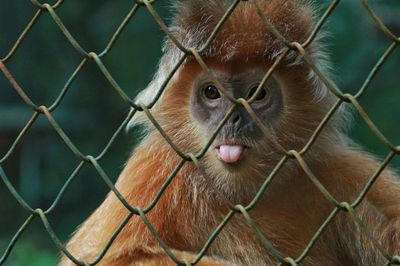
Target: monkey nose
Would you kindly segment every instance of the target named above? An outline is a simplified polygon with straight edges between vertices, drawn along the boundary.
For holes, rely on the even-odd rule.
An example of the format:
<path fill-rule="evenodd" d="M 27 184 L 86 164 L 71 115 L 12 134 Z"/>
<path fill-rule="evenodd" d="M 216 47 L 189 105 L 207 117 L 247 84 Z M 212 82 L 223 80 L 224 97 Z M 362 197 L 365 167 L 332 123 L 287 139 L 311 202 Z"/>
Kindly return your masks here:
<path fill-rule="evenodd" d="M 221 160 L 226 163 L 233 163 L 237 162 L 240 158 L 243 152 L 244 148 L 242 145 L 222 145 L 217 148 L 217 154 L 220 160 Z"/>
<path fill-rule="evenodd" d="M 240 118 L 240 115 L 236 113 L 237 114 L 233 114 L 230 120 L 232 124 L 237 124 L 235 123 L 239 122 Z"/>
<path fill-rule="evenodd" d="M 242 120 L 240 113 L 236 112 L 234 112 L 229 119 L 227 125 L 238 126 L 241 124 L 241 118 Z"/>

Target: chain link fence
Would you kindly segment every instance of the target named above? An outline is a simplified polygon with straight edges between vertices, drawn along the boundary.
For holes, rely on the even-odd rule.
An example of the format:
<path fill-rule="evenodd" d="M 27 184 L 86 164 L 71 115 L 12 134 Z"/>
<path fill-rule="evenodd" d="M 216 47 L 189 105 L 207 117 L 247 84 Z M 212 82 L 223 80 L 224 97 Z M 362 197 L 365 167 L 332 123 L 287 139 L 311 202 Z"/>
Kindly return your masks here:
<path fill-rule="evenodd" d="M 94 265 L 101 261 L 117 235 L 134 215 L 140 216 L 166 254 L 179 265 L 193 265 L 200 261 L 219 234 L 235 215 L 242 215 L 269 253 L 273 255 L 280 265 L 298 265 L 304 260 L 321 234 L 339 212 L 346 212 L 360 227 L 364 234 L 371 236 L 371 241 L 375 244 L 387 261 L 386 265 L 400 265 L 400 254 L 392 257 L 372 234 L 357 213 L 357 209 L 381 173 L 396 155 L 400 155 L 400 147 L 391 143 L 371 120 L 358 100 L 364 93 L 377 73 L 400 44 L 400 38 L 390 31 L 365 0 L 359 0 L 360 4 L 379 30 L 383 32 L 391 43 L 372 69 L 359 90 L 354 94 L 344 93 L 317 68 L 307 54 L 306 49 L 313 41 L 326 21 L 340 4 L 340 0 L 332 1 L 319 19 L 305 43 L 290 42 L 273 26 L 255 1 L 235 0 L 214 29 L 204 47 L 198 50 L 184 46 L 176 40 L 154 7 L 156 0 L 137 0 L 101 53 L 96 53 L 85 50 L 69 31 L 56 12 L 63 7 L 63 1 L 59 0 L 53 4 L 41 3 L 36 0 L 30 0 L 37 10 L 9 51 L 0 61 L 0 69 L 2 73 L 27 106 L 31 108 L 32 116 L 16 137 L 11 146 L 0 158 L 0 177 L 6 187 L 22 208 L 30 213 L 13 237 L 0 258 L 0 265 L 6 262 L 16 243 L 25 230 L 37 219 L 41 220 L 54 245 L 77 265 Z M 211 71 L 202 58 L 202 52 L 209 46 L 228 18 L 242 2 L 253 5 L 267 28 L 287 47 L 265 75 L 262 83 L 265 83 L 289 51 L 294 50 L 301 54 L 304 60 L 333 94 L 337 97 L 337 101 L 326 115 L 302 150 L 286 150 L 275 141 L 274 146 L 283 153 L 282 158 L 265 180 L 258 192 L 248 206 L 235 205 L 213 232 L 193 261 L 188 262 L 179 260 L 159 236 L 146 217 L 147 213 L 151 211 L 164 191 L 186 162 L 192 162 L 197 164 L 199 159 L 203 157 L 221 128 L 231 115 L 235 107 L 228 112 L 205 147 L 196 154 L 188 154 L 178 148 L 160 126 L 151 113 L 152 106 L 157 102 L 174 74 L 188 57 L 194 57 L 205 71 Z M 386 157 L 374 174 L 365 185 L 355 202 L 338 202 L 318 180 L 303 158 L 330 119 L 342 105 L 352 105 L 368 127 L 389 151 Z M 260 231 L 249 213 L 282 167 L 290 159 L 295 159 L 316 187 L 335 208 L 317 230 L 299 257 L 293 258 L 283 257 Z M 101 252 L 94 261 L 85 262 L 77 259 L 67 250 L 54 231 L 47 217 L 55 210 L 69 185 L 85 165 L 90 165 L 96 170 L 100 178 L 127 208 L 130 212 Z M 165 139 L 181 158 L 180 162 L 169 176 L 150 205 L 143 209 L 131 206 L 117 190 L 99 162 L 122 133 L 130 120 L 137 112 L 143 112 Z M 110 73 L 102 59 L 111 50 L 126 27 L 132 20 L 139 9 L 147 9 L 164 33 L 184 54 L 162 85 L 156 97 L 148 106 L 136 104 L 127 94 Z M 106 79 L 131 110 L 98 155 L 84 155 L 72 141 L 54 117 L 52 113 L 59 107 L 75 79 L 85 65 L 93 61 Z M 58 135 L 80 161 L 61 189 L 48 209 L 34 209 L 24 199 L 14 187 L 11 176 L 4 170 L 3 165 L 15 151 L 17 146 L 36 122 L 40 116 L 44 116 Z M 49 16 L 76 51 L 81 57 L 81 61 L 69 78 L 53 103 L 48 106 L 39 105 L 32 100 L 7 67 L 7 63 L 11 61 L 28 34 L 42 16 Z M 251 106 L 252 100 L 237 99 L 231 98 L 234 105 L 243 107 L 256 123 L 267 140 L 273 139 L 268 130 L 252 110 Z M 226 95 L 228 95 L 220 84 L 217 88 Z"/>

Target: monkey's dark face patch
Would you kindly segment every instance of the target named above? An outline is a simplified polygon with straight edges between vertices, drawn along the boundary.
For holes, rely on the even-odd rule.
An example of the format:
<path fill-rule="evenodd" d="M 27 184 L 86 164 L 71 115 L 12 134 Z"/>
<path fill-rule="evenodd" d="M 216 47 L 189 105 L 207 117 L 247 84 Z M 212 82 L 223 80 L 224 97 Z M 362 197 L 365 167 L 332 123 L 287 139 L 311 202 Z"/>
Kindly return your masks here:
<path fill-rule="evenodd" d="M 282 97 L 281 90 L 276 80 L 270 78 L 259 93 L 254 96 L 265 74 L 265 70 L 254 68 L 232 72 L 213 69 L 213 74 L 218 80 L 230 95 L 237 99 L 239 98 L 250 99 L 253 95 L 255 98 L 251 105 L 252 109 L 261 120 L 265 126 L 273 129 L 283 108 Z M 239 162 L 246 154 L 251 153 L 252 146 L 256 145 L 262 141 L 262 135 L 260 130 L 254 121 L 243 107 L 238 106 L 219 132 L 213 146 L 216 150 L 217 157 L 224 163 L 233 164 Z M 193 89 L 191 97 L 191 112 L 192 116 L 196 122 L 206 134 L 209 139 L 216 130 L 219 125 L 234 104 L 217 88 L 218 86 L 214 83 L 212 77 L 203 72 L 196 79 L 193 84 Z"/>

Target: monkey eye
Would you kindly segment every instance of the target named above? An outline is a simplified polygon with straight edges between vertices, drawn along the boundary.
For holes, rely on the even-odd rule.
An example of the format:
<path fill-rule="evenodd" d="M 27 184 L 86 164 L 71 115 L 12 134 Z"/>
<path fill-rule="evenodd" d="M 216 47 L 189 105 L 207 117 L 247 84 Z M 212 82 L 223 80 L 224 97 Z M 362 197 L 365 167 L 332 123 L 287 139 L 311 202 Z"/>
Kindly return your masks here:
<path fill-rule="evenodd" d="M 221 96 L 217 88 L 213 85 L 209 85 L 204 89 L 204 93 L 205 97 L 211 100 L 214 100 L 220 98 Z"/>
<path fill-rule="evenodd" d="M 265 89 L 262 89 L 258 94 L 256 98 L 254 99 L 257 101 L 264 99 L 266 97 L 267 93 Z M 249 93 L 248 98 L 249 99 L 256 93 L 258 86 L 256 86 L 252 88 L 251 89 Z"/>

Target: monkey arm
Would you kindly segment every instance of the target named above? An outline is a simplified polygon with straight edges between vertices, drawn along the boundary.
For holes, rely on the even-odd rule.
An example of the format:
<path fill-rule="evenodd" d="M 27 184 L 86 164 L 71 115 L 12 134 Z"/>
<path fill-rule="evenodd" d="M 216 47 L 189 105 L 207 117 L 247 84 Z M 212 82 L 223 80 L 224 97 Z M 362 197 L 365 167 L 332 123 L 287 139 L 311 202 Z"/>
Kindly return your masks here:
<path fill-rule="evenodd" d="M 366 201 L 361 204 L 356 210 L 359 217 L 363 225 L 358 224 L 348 213 L 340 213 L 336 221 L 334 230 L 336 230 L 337 242 L 342 253 L 346 259 L 347 265 L 384 265 L 394 256 L 400 254 L 400 218 L 393 218 L 389 219 L 380 213 L 373 205 Z"/>
<path fill-rule="evenodd" d="M 367 193 L 365 199 L 371 204 L 388 219 L 400 219 L 400 179 L 389 169 L 385 169 L 378 176 Z M 377 160 L 370 155 L 362 152 L 354 151 L 348 151 L 346 155 L 342 156 L 342 166 L 337 165 L 337 169 L 341 169 L 340 177 L 344 180 L 338 180 L 337 182 L 349 185 L 352 190 L 354 190 L 347 195 L 355 195 L 357 198 L 370 180 L 377 172 L 380 166 Z M 348 201 L 355 200 L 354 199 L 342 199 Z"/>
<path fill-rule="evenodd" d="M 370 233 L 376 240 L 387 253 L 389 257 L 400 254 L 400 184 L 397 177 L 389 170 L 385 170 L 378 178 L 366 196 L 366 201 L 358 210 L 361 219 L 366 225 Z M 369 251 L 363 250 L 362 256 L 365 259 L 370 259 L 371 251 L 375 252 L 377 257 L 383 258 L 382 252 L 378 250 L 378 246 L 370 240 L 365 231 L 361 231 L 362 237 L 365 243 L 370 246 Z"/>
<path fill-rule="evenodd" d="M 179 162 L 179 158 L 171 148 L 159 137 L 153 134 L 148 136 L 136 150 L 127 163 L 116 184 L 117 189 L 129 204 L 133 207 L 140 206 L 143 210 L 150 204 L 169 175 Z M 82 261 L 93 262 L 102 251 L 125 218 L 129 215 L 129 211 L 111 191 L 103 203 L 96 210 L 78 229 L 67 245 L 67 249 L 73 256 Z M 134 215 L 120 232 L 98 265 L 176 265 L 160 247 L 140 217 Z M 168 187 L 152 210 L 145 215 L 164 241 L 174 250 L 184 249 L 188 246 L 184 239 L 191 235 L 189 226 L 185 224 L 191 215 L 188 210 L 191 203 L 186 199 L 185 184 L 181 176 L 177 175 Z M 205 257 L 198 265 L 225 265 L 210 258 Z M 194 259 L 193 254 L 177 251 L 177 259 Z M 65 266 L 74 264 L 64 255 L 59 265 Z"/>
<path fill-rule="evenodd" d="M 117 260 L 112 262 L 112 265 L 121 265 L 126 266 L 124 265 L 135 266 L 173 266 L 178 265 L 160 249 L 158 252 L 154 251 L 153 254 L 149 255 L 140 256 L 135 260 L 133 262 L 131 257 L 122 257 Z M 208 257 L 209 256 L 205 256 L 195 265 L 204 266 L 234 266 L 234 264 L 228 262 L 220 259 Z M 194 260 L 196 256 L 191 253 L 173 250 L 173 252 L 177 257 L 181 259 L 189 262 Z M 109 263 L 104 265 L 110 265 Z"/>
<path fill-rule="evenodd" d="M 336 233 L 339 237 L 342 251 L 347 254 L 348 258 L 354 261 L 355 265 L 383 265 L 387 262 L 378 247 L 379 246 L 388 253 L 388 256 L 400 255 L 400 182 L 393 172 L 389 170 L 384 170 L 378 177 L 360 204 L 355 209 L 361 220 L 365 225 L 369 233 L 356 223 L 348 213 L 341 213 L 337 220 Z M 354 151 L 350 151 L 346 154 L 341 156 L 341 166 L 335 165 L 336 171 L 340 176 L 335 187 L 340 190 L 347 186 L 350 191 L 344 191 L 345 195 L 353 195 L 352 198 L 340 198 L 337 200 L 342 200 L 352 203 L 360 194 L 363 189 L 371 178 L 379 170 L 379 163 L 371 156 L 362 152 Z M 371 237 L 375 239 L 376 243 L 371 240 Z"/>

